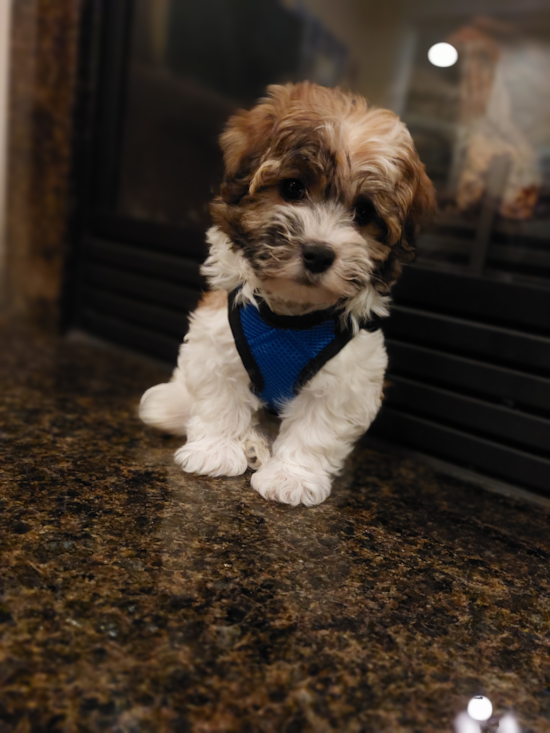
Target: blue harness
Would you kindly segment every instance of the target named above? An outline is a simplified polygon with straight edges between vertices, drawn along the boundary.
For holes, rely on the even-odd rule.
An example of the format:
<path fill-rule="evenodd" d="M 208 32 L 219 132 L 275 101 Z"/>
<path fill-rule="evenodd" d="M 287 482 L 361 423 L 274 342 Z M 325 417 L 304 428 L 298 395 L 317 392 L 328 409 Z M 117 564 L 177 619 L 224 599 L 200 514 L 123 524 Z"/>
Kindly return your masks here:
<path fill-rule="evenodd" d="M 259 309 L 252 304 L 236 304 L 235 297 L 238 290 L 229 294 L 229 320 L 238 352 L 251 380 L 252 389 L 266 404 L 268 410 L 277 414 L 286 402 L 292 399 L 313 376 L 350 341 L 353 335 L 351 328 L 342 328 L 338 311 L 334 309 L 318 311 L 302 316 L 283 316 L 273 313 L 263 301 L 259 301 Z M 379 317 L 375 317 L 361 327 L 373 332 L 380 328 Z"/>

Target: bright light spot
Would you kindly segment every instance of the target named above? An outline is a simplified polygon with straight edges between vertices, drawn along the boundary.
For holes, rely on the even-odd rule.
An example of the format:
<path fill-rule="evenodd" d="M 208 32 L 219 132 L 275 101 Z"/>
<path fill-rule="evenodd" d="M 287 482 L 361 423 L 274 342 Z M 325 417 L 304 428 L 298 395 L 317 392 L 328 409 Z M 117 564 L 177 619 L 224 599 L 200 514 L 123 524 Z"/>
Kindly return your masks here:
<path fill-rule="evenodd" d="M 498 729 L 498 733 L 521 733 L 520 728 L 515 718 L 511 714 L 507 714 L 501 718 Z"/>
<path fill-rule="evenodd" d="M 440 67 L 449 67 L 455 64 L 458 58 L 458 52 L 451 44 L 442 42 L 434 45 L 428 50 L 428 60 L 434 65 Z"/>
<path fill-rule="evenodd" d="M 470 701 L 467 708 L 467 711 L 471 718 L 478 721 L 486 721 L 491 717 L 493 708 L 489 699 L 483 696 L 475 696 Z"/>
<path fill-rule="evenodd" d="M 480 733 L 480 728 L 479 723 L 473 720 L 467 713 L 463 712 L 458 715 L 454 721 L 454 725 L 455 733 Z"/>

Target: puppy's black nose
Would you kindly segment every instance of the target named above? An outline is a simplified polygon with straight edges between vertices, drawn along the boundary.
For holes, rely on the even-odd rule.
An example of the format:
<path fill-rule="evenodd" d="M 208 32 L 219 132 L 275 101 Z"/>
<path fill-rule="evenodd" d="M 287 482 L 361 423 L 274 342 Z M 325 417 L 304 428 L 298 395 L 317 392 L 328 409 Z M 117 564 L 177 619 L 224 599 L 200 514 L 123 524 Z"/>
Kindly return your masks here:
<path fill-rule="evenodd" d="M 333 250 L 328 244 L 321 242 L 311 242 L 303 245 L 303 257 L 305 268 L 313 273 L 320 273 L 326 271 L 332 264 L 335 258 L 335 254 Z"/>

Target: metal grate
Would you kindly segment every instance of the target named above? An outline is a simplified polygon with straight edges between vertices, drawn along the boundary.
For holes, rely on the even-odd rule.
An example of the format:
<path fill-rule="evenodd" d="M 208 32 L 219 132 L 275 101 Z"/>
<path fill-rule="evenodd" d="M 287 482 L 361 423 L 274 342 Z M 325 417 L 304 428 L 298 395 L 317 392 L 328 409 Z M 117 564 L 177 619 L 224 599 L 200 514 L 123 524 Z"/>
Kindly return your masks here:
<path fill-rule="evenodd" d="M 129 231 L 124 231 L 129 242 L 112 241 L 105 237 L 84 234 L 80 248 L 78 324 L 96 334 L 174 363 L 184 334 L 187 328 L 187 316 L 196 306 L 205 285 L 199 273 L 200 261 L 204 258 L 205 245 L 189 242 L 184 236 L 164 242 L 162 236 L 152 239 L 155 244 L 144 245 L 142 241 L 136 242 Z"/>
<path fill-rule="evenodd" d="M 395 289 L 393 314 L 384 327 L 390 362 L 385 403 L 371 430 L 374 435 L 544 493 L 550 493 L 550 292 L 410 267 Z M 80 323 L 95 334 L 174 363 L 186 326 L 187 314 L 195 308 L 204 284 L 199 273 L 199 256 L 177 254 L 174 248 L 115 242 L 87 235 L 81 248 Z"/>
<path fill-rule="evenodd" d="M 383 408 L 371 430 L 379 436 L 511 482 L 550 493 L 550 294 L 548 290 L 488 281 L 480 278 L 455 275 L 419 268 L 410 268 L 396 287 L 394 312 L 385 328 L 390 362 L 387 393 Z"/>

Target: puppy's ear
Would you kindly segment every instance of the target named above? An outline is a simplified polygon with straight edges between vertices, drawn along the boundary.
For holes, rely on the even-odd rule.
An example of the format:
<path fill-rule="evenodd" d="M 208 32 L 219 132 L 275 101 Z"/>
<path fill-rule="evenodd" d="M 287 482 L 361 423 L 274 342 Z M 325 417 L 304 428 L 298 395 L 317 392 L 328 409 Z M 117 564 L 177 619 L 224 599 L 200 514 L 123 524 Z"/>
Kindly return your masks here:
<path fill-rule="evenodd" d="M 403 225 L 400 246 L 402 263 L 413 261 L 416 251 L 416 240 L 423 228 L 428 224 L 435 214 L 437 206 L 434 186 L 426 174 L 424 165 L 417 159 L 414 166 L 414 188 L 413 197 Z"/>
<path fill-rule="evenodd" d="M 377 270 L 374 282 L 377 290 L 382 293 L 388 293 L 401 274 L 403 264 L 409 263 L 414 259 L 416 252 L 416 241 L 419 234 L 434 215 L 437 207 L 435 190 L 432 183 L 426 174 L 424 165 L 420 162 L 415 151 L 410 160 L 411 164 L 406 176 L 409 182 L 410 187 L 407 197 L 410 203 L 401 227 L 401 235 L 398 241 L 393 245 L 387 258 Z"/>
<path fill-rule="evenodd" d="M 226 203 L 235 204 L 247 193 L 252 177 L 268 147 L 281 106 L 289 92 L 288 87 L 273 85 L 268 88 L 268 96 L 262 100 L 251 110 L 241 110 L 230 118 L 220 139 L 225 167 L 225 176 L 220 191 L 221 197 Z"/>

